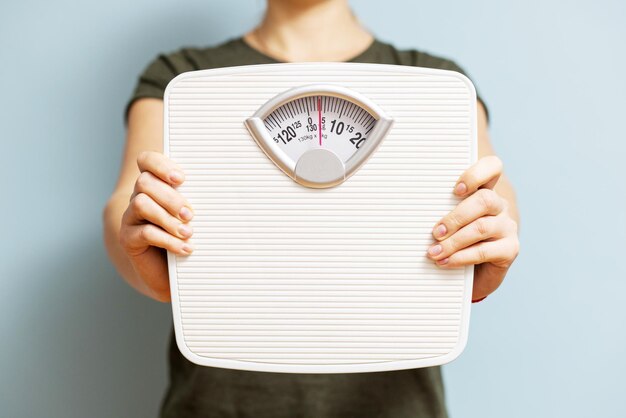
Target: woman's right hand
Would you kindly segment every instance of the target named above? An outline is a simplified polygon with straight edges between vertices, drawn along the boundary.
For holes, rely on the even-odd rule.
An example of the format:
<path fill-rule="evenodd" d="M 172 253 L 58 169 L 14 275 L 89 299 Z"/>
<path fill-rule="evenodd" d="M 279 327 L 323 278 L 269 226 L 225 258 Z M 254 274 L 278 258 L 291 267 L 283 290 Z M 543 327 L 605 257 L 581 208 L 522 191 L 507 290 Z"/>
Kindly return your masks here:
<path fill-rule="evenodd" d="M 140 173 L 136 180 L 129 204 L 122 217 L 119 241 L 141 281 L 153 298 L 162 301 L 170 301 L 170 292 L 166 250 L 184 256 L 191 254 L 193 247 L 188 241 L 193 231 L 188 223 L 193 217 L 193 212 L 189 203 L 175 188 L 184 182 L 184 173 L 174 162 L 161 153 L 150 151 L 142 151 L 137 158 L 137 163 Z"/>

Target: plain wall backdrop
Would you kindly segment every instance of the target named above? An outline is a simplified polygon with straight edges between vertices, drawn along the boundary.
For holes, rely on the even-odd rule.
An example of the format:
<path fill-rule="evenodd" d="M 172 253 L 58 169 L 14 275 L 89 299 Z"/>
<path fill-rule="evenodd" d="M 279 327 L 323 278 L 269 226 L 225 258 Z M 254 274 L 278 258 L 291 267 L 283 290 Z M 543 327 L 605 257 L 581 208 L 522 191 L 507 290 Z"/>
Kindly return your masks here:
<path fill-rule="evenodd" d="M 416 48 L 453 59 L 467 70 L 490 108 L 492 140 L 518 193 L 521 216 L 521 252 L 502 287 L 485 301 L 473 306 L 469 342 L 463 356 L 444 368 L 449 408 L 452 418 L 493 417 L 623 417 L 626 367 L 626 264 L 626 177 L 624 173 L 626 101 L 625 75 L 626 2 L 619 0 L 530 0 L 522 2 L 448 0 L 439 2 L 387 0 L 383 2 L 352 1 L 354 12 L 376 36 L 401 48 Z M 101 238 L 101 211 L 116 182 L 124 140 L 123 109 L 141 71 L 157 54 L 188 45 L 208 46 L 242 34 L 260 20 L 265 3 L 260 0 L 212 1 L 26 1 L 4 3 L 0 15 L 0 123 L 2 142 L 2 211 L 1 270 L 0 415 L 10 417 L 155 417 L 166 383 L 166 350 L 171 324 L 170 306 L 146 299 L 127 286 L 108 261 Z"/>

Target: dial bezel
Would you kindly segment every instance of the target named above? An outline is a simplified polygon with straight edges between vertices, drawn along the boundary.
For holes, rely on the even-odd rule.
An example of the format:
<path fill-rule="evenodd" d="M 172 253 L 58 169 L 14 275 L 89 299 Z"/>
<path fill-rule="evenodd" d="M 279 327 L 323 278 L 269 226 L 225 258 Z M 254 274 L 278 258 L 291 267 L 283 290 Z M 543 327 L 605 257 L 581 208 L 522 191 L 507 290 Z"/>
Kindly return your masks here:
<path fill-rule="evenodd" d="M 340 184 L 356 172 L 374 152 L 388 133 L 393 124 L 393 119 L 386 114 L 378 105 L 363 95 L 351 89 L 342 86 L 330 84 L 310 84 L 289 89 L 273 97 L 262 106 L 249 118 L 243 122 L 254 139 L 270 160 L 295 181 L 307 187 L 318 188 L 332 187 Z M 296 170 L 297 161 L 288 156 L 272 138 L 264 124 L 264 119 L 270 115 L 274 110 L 288 102 L 304 97 L 316 95 L 337 97 L 351 102 L 367 111 L 376 120 L 375 125 L 364 144 L 349 159 L 345 161 L 342 174 L 322 181 L 311 179 L 297 175 Z"/>

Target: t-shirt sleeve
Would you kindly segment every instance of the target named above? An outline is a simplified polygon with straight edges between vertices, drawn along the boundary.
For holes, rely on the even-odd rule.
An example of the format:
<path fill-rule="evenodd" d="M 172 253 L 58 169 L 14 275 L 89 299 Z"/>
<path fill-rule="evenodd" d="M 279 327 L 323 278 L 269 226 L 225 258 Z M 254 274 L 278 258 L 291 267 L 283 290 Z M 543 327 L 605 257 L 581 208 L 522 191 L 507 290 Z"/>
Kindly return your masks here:
<path fill-rule="evenodd" d="M 413 57 L 414 65 L 422 67 L 434 68 L 455 71 L 460 73 L 471 79 L 466 70 L 454 61 L 446 58 L 441 58 L 427 53 L 421 52 L 419 53 L 415 53 Z M 484 99 L 478 90 L 478 86 L 472 81 L 475 86 L 477 96 L 477 100 L 483 105 L 486 113 L 487 120 L 489 123 L 489 110 Z"/>
<path fill-rule="evenodd" d="M 190 71 L 197 69 L 193 62 L 184 50 L 178 51 L 166 54 L 160 54 L 147 65 L 139 76 L 134 89 L 126 105 L 124 112 L 124 123 L 127 123 L 130 106 L 137 100 L 141 98 L 154 98 L 163 99 L 164 93 L 167 85 L 172 79 L 183 72 Z"/>

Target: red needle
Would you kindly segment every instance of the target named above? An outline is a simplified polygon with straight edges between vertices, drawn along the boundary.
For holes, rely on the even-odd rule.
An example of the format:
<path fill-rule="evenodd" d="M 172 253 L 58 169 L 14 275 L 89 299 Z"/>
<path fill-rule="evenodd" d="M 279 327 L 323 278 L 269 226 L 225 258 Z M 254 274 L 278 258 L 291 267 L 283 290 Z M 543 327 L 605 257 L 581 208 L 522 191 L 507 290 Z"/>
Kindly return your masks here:
<path fill-rule="evenodd" d="M 319 145 L 322 146 L 322 125 L 321 106 L 321 97 L 318 97 L 318 115 L 319 135 Z"/>

